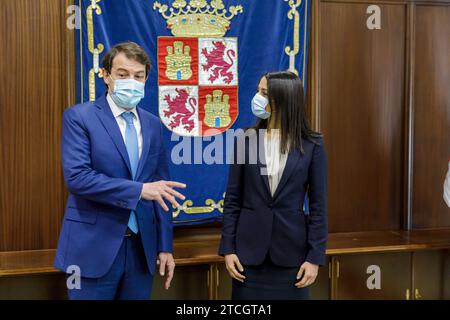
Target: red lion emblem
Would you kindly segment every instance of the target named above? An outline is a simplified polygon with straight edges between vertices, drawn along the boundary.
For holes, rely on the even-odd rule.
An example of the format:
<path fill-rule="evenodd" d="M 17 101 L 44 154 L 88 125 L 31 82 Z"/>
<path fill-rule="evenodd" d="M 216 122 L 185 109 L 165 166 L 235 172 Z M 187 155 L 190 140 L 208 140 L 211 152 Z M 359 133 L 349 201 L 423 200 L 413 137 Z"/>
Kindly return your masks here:
<path fill-rule="evenodd" d="M 209 52 L 206 48 L 203 48 L 201 52 L 207 59 L 207 63 L 202 65 L 204 71 L 208 71 L 212 69 L 212 73 L 208 80 L 212 83 L 221 76 L 224 78 L 224 83 L 230 84 L 234 77 L 233 76 L 232 72 L 229 72 L 229 69 L 233 66 L 236 53 L 234 50 L 230 49 L 226 51 L 226 55 L 231 62 L 231 63 L 224 61 L 226 45 L 221 41 L 213 41 L 213 46 L 216 47 Z"/>
<path fill-rule="evenodd" d="M 178 88 L 174 90 L 178 93 L 173 100 L 168 93 L 164 98 L 164 102 L 165 100 L 169 106 L 168 110 L 164 110 L 164 116 L 171 120 L 169 127 L 173 129 L 183 124 L 185 130 L 191 132 L 195 125 L 194 120 L 190 119 L 194 114 L 196 110 L 196 99 L 193 97 L 189 98 L 189 93 L 184 89 L 180 89 Z M 189 101 L 189 107 L 193 110 L 191 110 L 186 106 Z"/>

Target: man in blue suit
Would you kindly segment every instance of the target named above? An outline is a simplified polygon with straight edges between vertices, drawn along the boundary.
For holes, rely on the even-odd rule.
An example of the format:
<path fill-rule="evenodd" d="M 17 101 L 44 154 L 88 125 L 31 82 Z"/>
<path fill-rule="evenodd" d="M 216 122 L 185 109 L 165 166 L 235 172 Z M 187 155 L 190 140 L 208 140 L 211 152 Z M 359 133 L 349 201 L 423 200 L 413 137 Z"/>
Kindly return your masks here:
<path fill-rule="evenodd" d="M 62 134 L 62 159 L 63 171 L 69 194 L 55 261 L 55 267 L 65 272 L 80 270 L 80 286 L 68 287 L 69 299 L 150 299 L 154 271 L 158 263 L 160 275 L 165 276 L 165 289 L 169 288 L 174 273 L 172 216 L 165 202 L 166 199 L 175 206 L 179 206 L 175 198 L 185 199 L 174 187 L 185 188 L 184 184 L 170 181 L 163 143 L 163 128 L 159 119 L 137 105 L 144 96 L 144 89 L 150 68 L 150 60 L 144 50 L 135 43 L 127 42 L 115 46 L 106 55 L 103 61 L 103 76 L 108 89 L 107 93 L 95 101 L 74 106 L 64 111 Z"/>

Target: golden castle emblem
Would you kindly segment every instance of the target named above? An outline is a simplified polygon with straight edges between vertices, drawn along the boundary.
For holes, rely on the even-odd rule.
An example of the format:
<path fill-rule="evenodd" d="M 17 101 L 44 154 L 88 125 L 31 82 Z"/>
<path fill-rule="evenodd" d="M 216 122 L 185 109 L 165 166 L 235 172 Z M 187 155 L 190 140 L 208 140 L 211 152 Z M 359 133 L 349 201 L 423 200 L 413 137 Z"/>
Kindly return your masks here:
<path fill-rule="evenodd" d="M 229 104 L 229 96 L 225 94 L 224 96 L 221 90 L 214 90 L 212 95 L 210 94 L 206 95 L 206 103 L 204 107 L 205 113 L 204 123 L 210 127 L 215 128 L 220 128 L 228 126 L 230 124 L 231 120 L 229 112 L 230 105 Z"/>
<path fill-rule="evenodd" d="M 158 10 L 166 21 L 169 28 L 174 36 L 205 37 L 223 37 L 230 27 L 230 22 L 233 17 L 243 12 L 242 6 L 231 6 L 226 10 L 222 0 L 212 0 L 209 5 L 207 0 L 175 0 L 171 8 L 158 2 L 154 2 L 153 9 Z"/>
<path fill-rule="evenodd" d="M 192 59 L 190 55 L 190 46 L 184 46 L 184 43 L 181 41 L 176 41 L 173 43 L 173 47 L 169 46 L 166 47 L 168 55 L 165 57 L 166 65 L 166 75 L 168 79 L 175 80 L 185 80 L 190 79 L 192 75 L 191 64 Z"/>

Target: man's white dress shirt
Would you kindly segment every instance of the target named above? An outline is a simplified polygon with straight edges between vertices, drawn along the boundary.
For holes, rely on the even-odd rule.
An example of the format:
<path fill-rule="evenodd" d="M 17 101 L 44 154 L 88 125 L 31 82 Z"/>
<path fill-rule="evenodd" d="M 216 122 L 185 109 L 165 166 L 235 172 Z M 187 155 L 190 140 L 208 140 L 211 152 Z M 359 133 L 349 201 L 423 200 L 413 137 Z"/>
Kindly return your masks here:
<path fill-rule="evenodd" d="M 107 96 L 107 100 L 112 112 L 114 117 L 116 120 L 125 143 L 125 137 L 126 123 L 125 119 L 121 115 L 125 112 L 132 112 L 134 115 L 134 124 L 136 131 L 138 139 L 139 157 L 140 159 L 142 152 L 143 144 L 143 140 L 142 135 L 141 126 L 138 113 L 136 108 L 129 110 L 124 109 L 116 105 L 116 104 L 113 100 L 109 94 Z"/>

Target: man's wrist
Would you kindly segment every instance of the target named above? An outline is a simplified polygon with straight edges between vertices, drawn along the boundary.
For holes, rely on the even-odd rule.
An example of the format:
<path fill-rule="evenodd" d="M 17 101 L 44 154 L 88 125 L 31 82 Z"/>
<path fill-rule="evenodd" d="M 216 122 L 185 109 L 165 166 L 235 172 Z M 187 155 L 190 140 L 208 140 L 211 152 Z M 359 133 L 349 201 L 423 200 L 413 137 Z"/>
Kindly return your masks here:
<path fill-rule="evenodd" d="M 142 198 L 144 185 L 144 184 L 143 182 L 141 188 L 141 189 L 139 197 L 139 202 Z"/>

